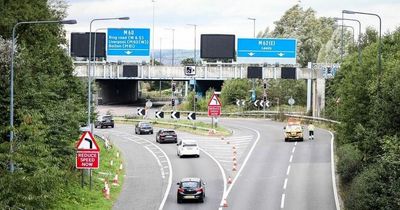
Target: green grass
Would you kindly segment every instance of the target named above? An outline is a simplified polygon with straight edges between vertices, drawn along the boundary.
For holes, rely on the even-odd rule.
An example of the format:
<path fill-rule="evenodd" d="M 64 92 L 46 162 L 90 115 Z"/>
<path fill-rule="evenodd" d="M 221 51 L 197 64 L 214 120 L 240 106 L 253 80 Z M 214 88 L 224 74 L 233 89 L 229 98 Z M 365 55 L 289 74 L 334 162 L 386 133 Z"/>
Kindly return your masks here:
<path fill-rule="evenodd" d="M 118 150 L 114 147 L 108 150 L 105 148 L 104 141 L 98 138 L 95 138 L 100 148 L 100 168 L 92 170 L 92 190 L 89 189 L 89 176 L 85 174 L 85 183 L 83 189 L 81 186 L 81 173 L 74 179 L 79 181 L 75 183 L 69 183 L 68 187 L 64 190 L 63 199 L 56 205 L 58 209 L 79 209 L 90 210 L 111 209 L 113 204 L 116 200 L 121 190 L 121 187 L 124 180 L 124 170 L 120 171 L 118 176 L 119 180 L 119 186 L 112 186 L 112 182 L 115 175 L 119 170 L 120 165 L 122 162 L 121 154 L 117 159 L 117 154 Z M 103 195 L 102 189 L 104 188 L 104 181 L 99 179 L 109 179 L 109 182 L 111 199 L 107 200 Z M 113 160 L 113 166 L 109 165 L 111 160 Z M 107 173 L 111 175 L 105 175 L 100 173 Z"/>

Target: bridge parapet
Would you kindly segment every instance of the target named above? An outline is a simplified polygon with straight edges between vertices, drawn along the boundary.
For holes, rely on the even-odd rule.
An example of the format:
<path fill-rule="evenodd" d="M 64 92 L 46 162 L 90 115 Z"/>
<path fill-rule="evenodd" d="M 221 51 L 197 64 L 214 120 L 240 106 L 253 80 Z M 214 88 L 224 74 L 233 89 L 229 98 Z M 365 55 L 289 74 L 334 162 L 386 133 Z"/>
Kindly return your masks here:
<path fill-rule="evenodd" d="M 189 80 L 194 77 L 185 75 L 183 66 L 160 66 L 138 65 L 138 77 L 123 77 L 123 65 L 121 64 L 104 62 L 94 62 L 92 69 L 94 78 L 99 79 L 125 79 L 148 80 L 169 80 L 173 79 L 178 80 Z M 248 65 L 240 64 L 206 64 L 208 65 L 196 66 L 196 80 L 223 80 L 239 78 L 247 78 L 247 69 Z M 323 72 L 315 69 L 301 68 L 297 68 L 297 79 L 312 79 L 323 78 Z M 281 78 L 281 67 L 269 67 L 262 67 L 262 72 L 263 78 L 268 79 Z M 74 74 L 78 77 L 87 77 L 88 71 L 87 73 L 88 63 L 86 62 L 74 62 L 75 68 Z"/>

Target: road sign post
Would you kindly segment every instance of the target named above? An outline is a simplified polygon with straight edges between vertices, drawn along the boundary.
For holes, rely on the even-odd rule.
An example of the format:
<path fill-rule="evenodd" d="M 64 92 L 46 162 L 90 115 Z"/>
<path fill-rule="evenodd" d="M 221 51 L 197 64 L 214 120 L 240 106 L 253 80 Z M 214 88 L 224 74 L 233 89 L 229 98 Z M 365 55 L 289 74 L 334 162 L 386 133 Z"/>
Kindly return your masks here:
<path fill-rule="evenodd" d="M 208 103 L 208 116 L 212 118 L 212 128 L 214 125 L 214 117 L 219 117 L 221 114 L 221 107 L 222 105 L 219 99 L 215 93 L 214 93 L 210 99 Z"/>
<path fill-rule="evenodd" d="M 100 149 L 91 132 L 87 131 L 82 134 L 82 135 L 76 146 L 77 151 L 76 156 L 76 168 L 78 169 L 82 169 L 82 188 L 83 186 L 83 170 L 85 169 L 89 169 L 90 183 L 90 191 L 92 187 L 91 169 L 97 169 L 99 168 L 100 158 Z"/>

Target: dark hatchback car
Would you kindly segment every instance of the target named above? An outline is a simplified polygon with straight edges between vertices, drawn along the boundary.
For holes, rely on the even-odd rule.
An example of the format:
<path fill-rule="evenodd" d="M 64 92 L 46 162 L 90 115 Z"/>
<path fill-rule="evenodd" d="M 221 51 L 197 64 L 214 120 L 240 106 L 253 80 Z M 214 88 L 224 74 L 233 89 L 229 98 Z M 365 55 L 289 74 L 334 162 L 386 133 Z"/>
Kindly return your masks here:
<path fill-rule="evenodd" d="M 184 178 L 179 182 L 177 183 L 178 187 L 177 194 L 177 203 L 182 203 L 184 199 L 185 200 L 196 200 L 203 203 L 205 198 L 205 183 L 199 178 Z"/>
<path fill-rule="evenodd" d="M 101 128 L 105 127 L 109 127 L 109 126 L 113 128 L 114 128 L 114 121 L 111 115 L 102 115 L 100 116 L 99 116 L 95 122 L 95 128 L 99 127 Z"/>
<path fill-rule="evenodd" d="M 151 124 L 146 122 L 140 122 L 135 125 L 135 134 L 142 134 L 144 133 L 149 134 L 153 134 L 153 128 Z"/>
<path fill-rule="evenodd" d="M 162 143 L 167 142 L 177 143 L 177 135 L 175 131 L 171 129 L 160 129 L 156 134 L 156 142 Z"/>

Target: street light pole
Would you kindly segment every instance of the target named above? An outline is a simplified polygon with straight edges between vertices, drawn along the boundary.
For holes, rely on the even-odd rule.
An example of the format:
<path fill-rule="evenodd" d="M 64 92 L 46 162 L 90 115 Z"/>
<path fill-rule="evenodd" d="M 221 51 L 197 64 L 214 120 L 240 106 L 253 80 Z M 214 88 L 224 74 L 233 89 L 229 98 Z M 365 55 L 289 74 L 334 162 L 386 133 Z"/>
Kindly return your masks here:
<path fill-rule="evenodd" d="M 194 55 L 193 59 L 195 66 L 196 64 L 196 31 L 197 25 L 195 24 L 188 24 L 186 25 L 193 26 L 194 28 Z"/>
<path fill-rule="evenodd" d="M 11 59 L 10 80 L 10 151 L 11 155 L 13 153 L 14 129 L 14 58 L 15 40 L 15 36 L 16 30 L 19 25 L 26 24 L 51 24 L 55 23 L 60 24 L 75 24 L 78 22 L 75 20 L 61 20 L 57 21 L 29 21 L 19 22 L 14 25 L 12 32 L 12 38 Z M 10 170 L 12 174 L 14 171 L 14 164 L 11 158 L 10 165 Z"/>
<path fill-rule="evenodd" d="M 152 54 L 151 65 L 153 66 L 155 65 L 154 61 L 155 57 L 154 50 L 154 38 L 155 40 L 154 34 L 155 18 L 155 0 L 152 0 Z"/>
<path fill-rule="evenodd" d="M 97 21 L 108 20 L 129 20 L 129 17 L 114 17 L 112 18 L 104 18 L 92 19 L 90 23 L 89 42 L 88 64 L 88 113 L 87 126 L 90 126 L 90 131 L 93 132 L 93 128 L 91 125 L 91 118 L 90 120 L 91 112 L 91 63 L 92 57 L 91 53 L 92 51 L 91 40 L 91 36 L 92 30 L 91 32 L 93 22 Z"/>
<path fill-rule="evenodd" d="M 354 45 L 355 41 L 354 42 L 355 38 L 355 31 L 353 26 L 345 25 L 338 25 L 345 28 L 351 28 L 353 33 L 353 39 L 352 40 L 354 41 L 352 41 Z"/>
<path fill-rule="evenodd" d="M 171 30 L 172 32 L 172 66 L 174 66 L 174 33 L 175 29 L 173 28 L 166 28 L 166 30 Z"/>
<path fill-rule="evenodd" d="M 361 12 L 355 11 L 346 10 L 342 10 L 342 17 L 344 13 L 345 14 L 358 14 L 365 15 L 376 16 L 379 20 L 379 33 L 378 50 L 378 70 L 380 74 L 382 70 L 381 63 L 381 56 L 382 58 L 381 51 L 381 33 L 382 23 L 381 18 L 378 14 L 372 13 Z"/>
<path fill-rule="evenodd" d="M 359 64 L 362 64 L 361 51 L 362 51 L 361 48 L 361 23 L 360 21 L 356 19 L 344 18 L 334 18 L 335 21 L 344 20 L 350 21 L 357 22 L 359 27 L 358 40 L 358 54 Z M 343 39 L 343 35 L 342 33 L 342 37 Z"/>
<path fill-rule="evenodd" d="M 253 18 L 249 17 L 248 19 L 253 21 L 253 37 L 255 38 L 256 37 L 255 32 L 255 24 L 256 18 Z"/>

